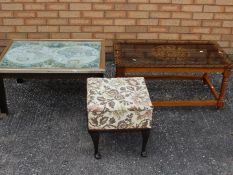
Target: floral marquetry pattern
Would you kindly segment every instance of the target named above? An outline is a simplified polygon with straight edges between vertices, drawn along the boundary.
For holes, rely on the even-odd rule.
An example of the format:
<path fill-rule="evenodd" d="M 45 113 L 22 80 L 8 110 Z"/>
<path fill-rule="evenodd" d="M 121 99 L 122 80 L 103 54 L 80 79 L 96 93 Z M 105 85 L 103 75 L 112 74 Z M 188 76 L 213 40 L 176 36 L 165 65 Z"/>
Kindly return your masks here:
<path fill-rule="evenodd" d="M 97 130 L 114 129 L 122 129 L 145 128 L 151 128 L 152 115 L 153 109 L 147 88 L 145 83 L 144 78 L 137 77 L 135 78 L 89 78 L 87 81 L 87 99 L 88 121 L 88 125 L 89 129 Z"/>

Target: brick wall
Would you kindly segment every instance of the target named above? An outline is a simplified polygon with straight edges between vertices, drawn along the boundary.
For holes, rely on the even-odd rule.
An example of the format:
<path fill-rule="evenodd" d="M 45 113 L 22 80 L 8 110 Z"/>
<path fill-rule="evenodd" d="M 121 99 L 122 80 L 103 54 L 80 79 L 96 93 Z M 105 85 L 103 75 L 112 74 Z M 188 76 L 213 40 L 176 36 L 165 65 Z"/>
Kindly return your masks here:
<path fill-rule="evenodd" d="M 106 51 L 112 51 L 113 40 L 118 39 L 128 39 L 132 40 L 136 39 L 145 40 L 151 39 L 174 40 L 213 40 L 218 41 L 221 46 L 229 53 L 233 53 L 233 0 L 0 0 L 0 47 L 6 45 L 7 41 L 12 38 L 75 38 L 106 38 Z"/>

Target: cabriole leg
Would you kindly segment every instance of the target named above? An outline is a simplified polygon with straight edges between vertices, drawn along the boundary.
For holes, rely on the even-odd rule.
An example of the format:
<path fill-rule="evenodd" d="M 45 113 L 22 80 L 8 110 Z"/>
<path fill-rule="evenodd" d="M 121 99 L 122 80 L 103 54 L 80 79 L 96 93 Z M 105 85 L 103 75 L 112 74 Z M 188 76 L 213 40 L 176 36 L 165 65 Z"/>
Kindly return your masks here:
<path fill-rule="evenodd" d="M 150 129 L 146 129 L 141 131 L 142 133 L 142 140 L 143 138 L 142 145 L 141 156 L 143 157 L 147 157 L 146 147 L 149 137 L 150 133 Z"/>
<path fill-rule="evenodd" d="M 94 157 L 97 159 L 101 159 L 101 156 L 98 150 L 99 140 L 99 132 L 89 131 L 89 133 L 92 139 L 94 146 Z"/>

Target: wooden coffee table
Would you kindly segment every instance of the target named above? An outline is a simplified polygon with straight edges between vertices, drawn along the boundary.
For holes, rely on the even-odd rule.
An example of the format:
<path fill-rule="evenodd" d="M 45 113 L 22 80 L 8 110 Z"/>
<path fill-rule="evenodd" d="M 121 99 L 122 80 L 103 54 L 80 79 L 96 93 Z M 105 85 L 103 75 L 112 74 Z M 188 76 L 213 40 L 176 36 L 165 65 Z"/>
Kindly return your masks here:
<path fill-rule="evenodd" d="M 121 77 L 130 76 L 140 74 L 141 77 L 143 73 L 146 79 L 160 79 L 183 80 L 201 80 L 208 85 L 215 99 L 205 100 L 172 100 L 162 101 L 160 100 L 151 102 L 155 106 L 215 106 L 218 108 L 224 107 L 224 94 L 225 94 L 232 68 L 232 62 L 228 58 L 224 51 L 221 49 L 217 43 L 206 41 L 160 41 L 151 43 L 133 42 L 118 42 L 114 44 L 114 53 L 116 64 L 116 77 Z M 217 92 L 210 79 L 207 73 L 222 73 L 223 76 L 221 85 L 220 92 Z M 152 73 L 165 73 L 163 72 L 174 73 L 184 73 L 185 76 L 181 75 L 156 76 Z M 201 73 L 201 76 L 186 76 L 189 73 Z M 153 75 L 147 75 L 144 73 L 150 73 Z"/>
<path fill-rule="evenodd" d="M 105 70 L 105 61 L 104 40 L 12 40 L 6 48 L 2 53 L 0 57 L 0 105 L 1 113 L 8 114 L 4 84 L 3 78 L 18 78 L 19 80 L 28 78 L 33 79 L 77 79 L 91 77 L 103 77 Z"/>

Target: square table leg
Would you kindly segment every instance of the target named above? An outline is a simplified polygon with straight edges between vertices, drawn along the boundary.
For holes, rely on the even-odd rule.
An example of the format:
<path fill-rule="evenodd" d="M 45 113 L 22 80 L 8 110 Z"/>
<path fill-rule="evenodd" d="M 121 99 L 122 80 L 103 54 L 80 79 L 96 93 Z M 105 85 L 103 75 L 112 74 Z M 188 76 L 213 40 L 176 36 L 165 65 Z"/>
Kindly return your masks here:
<path fill-rule="evenodd" d="M 8 114 L 8 110 L 6 100 L 6 96 L 5 91 L 3 78 L 1 76 L 0 79 L 0 105 L 1 113 L 3 113 Z"/>

